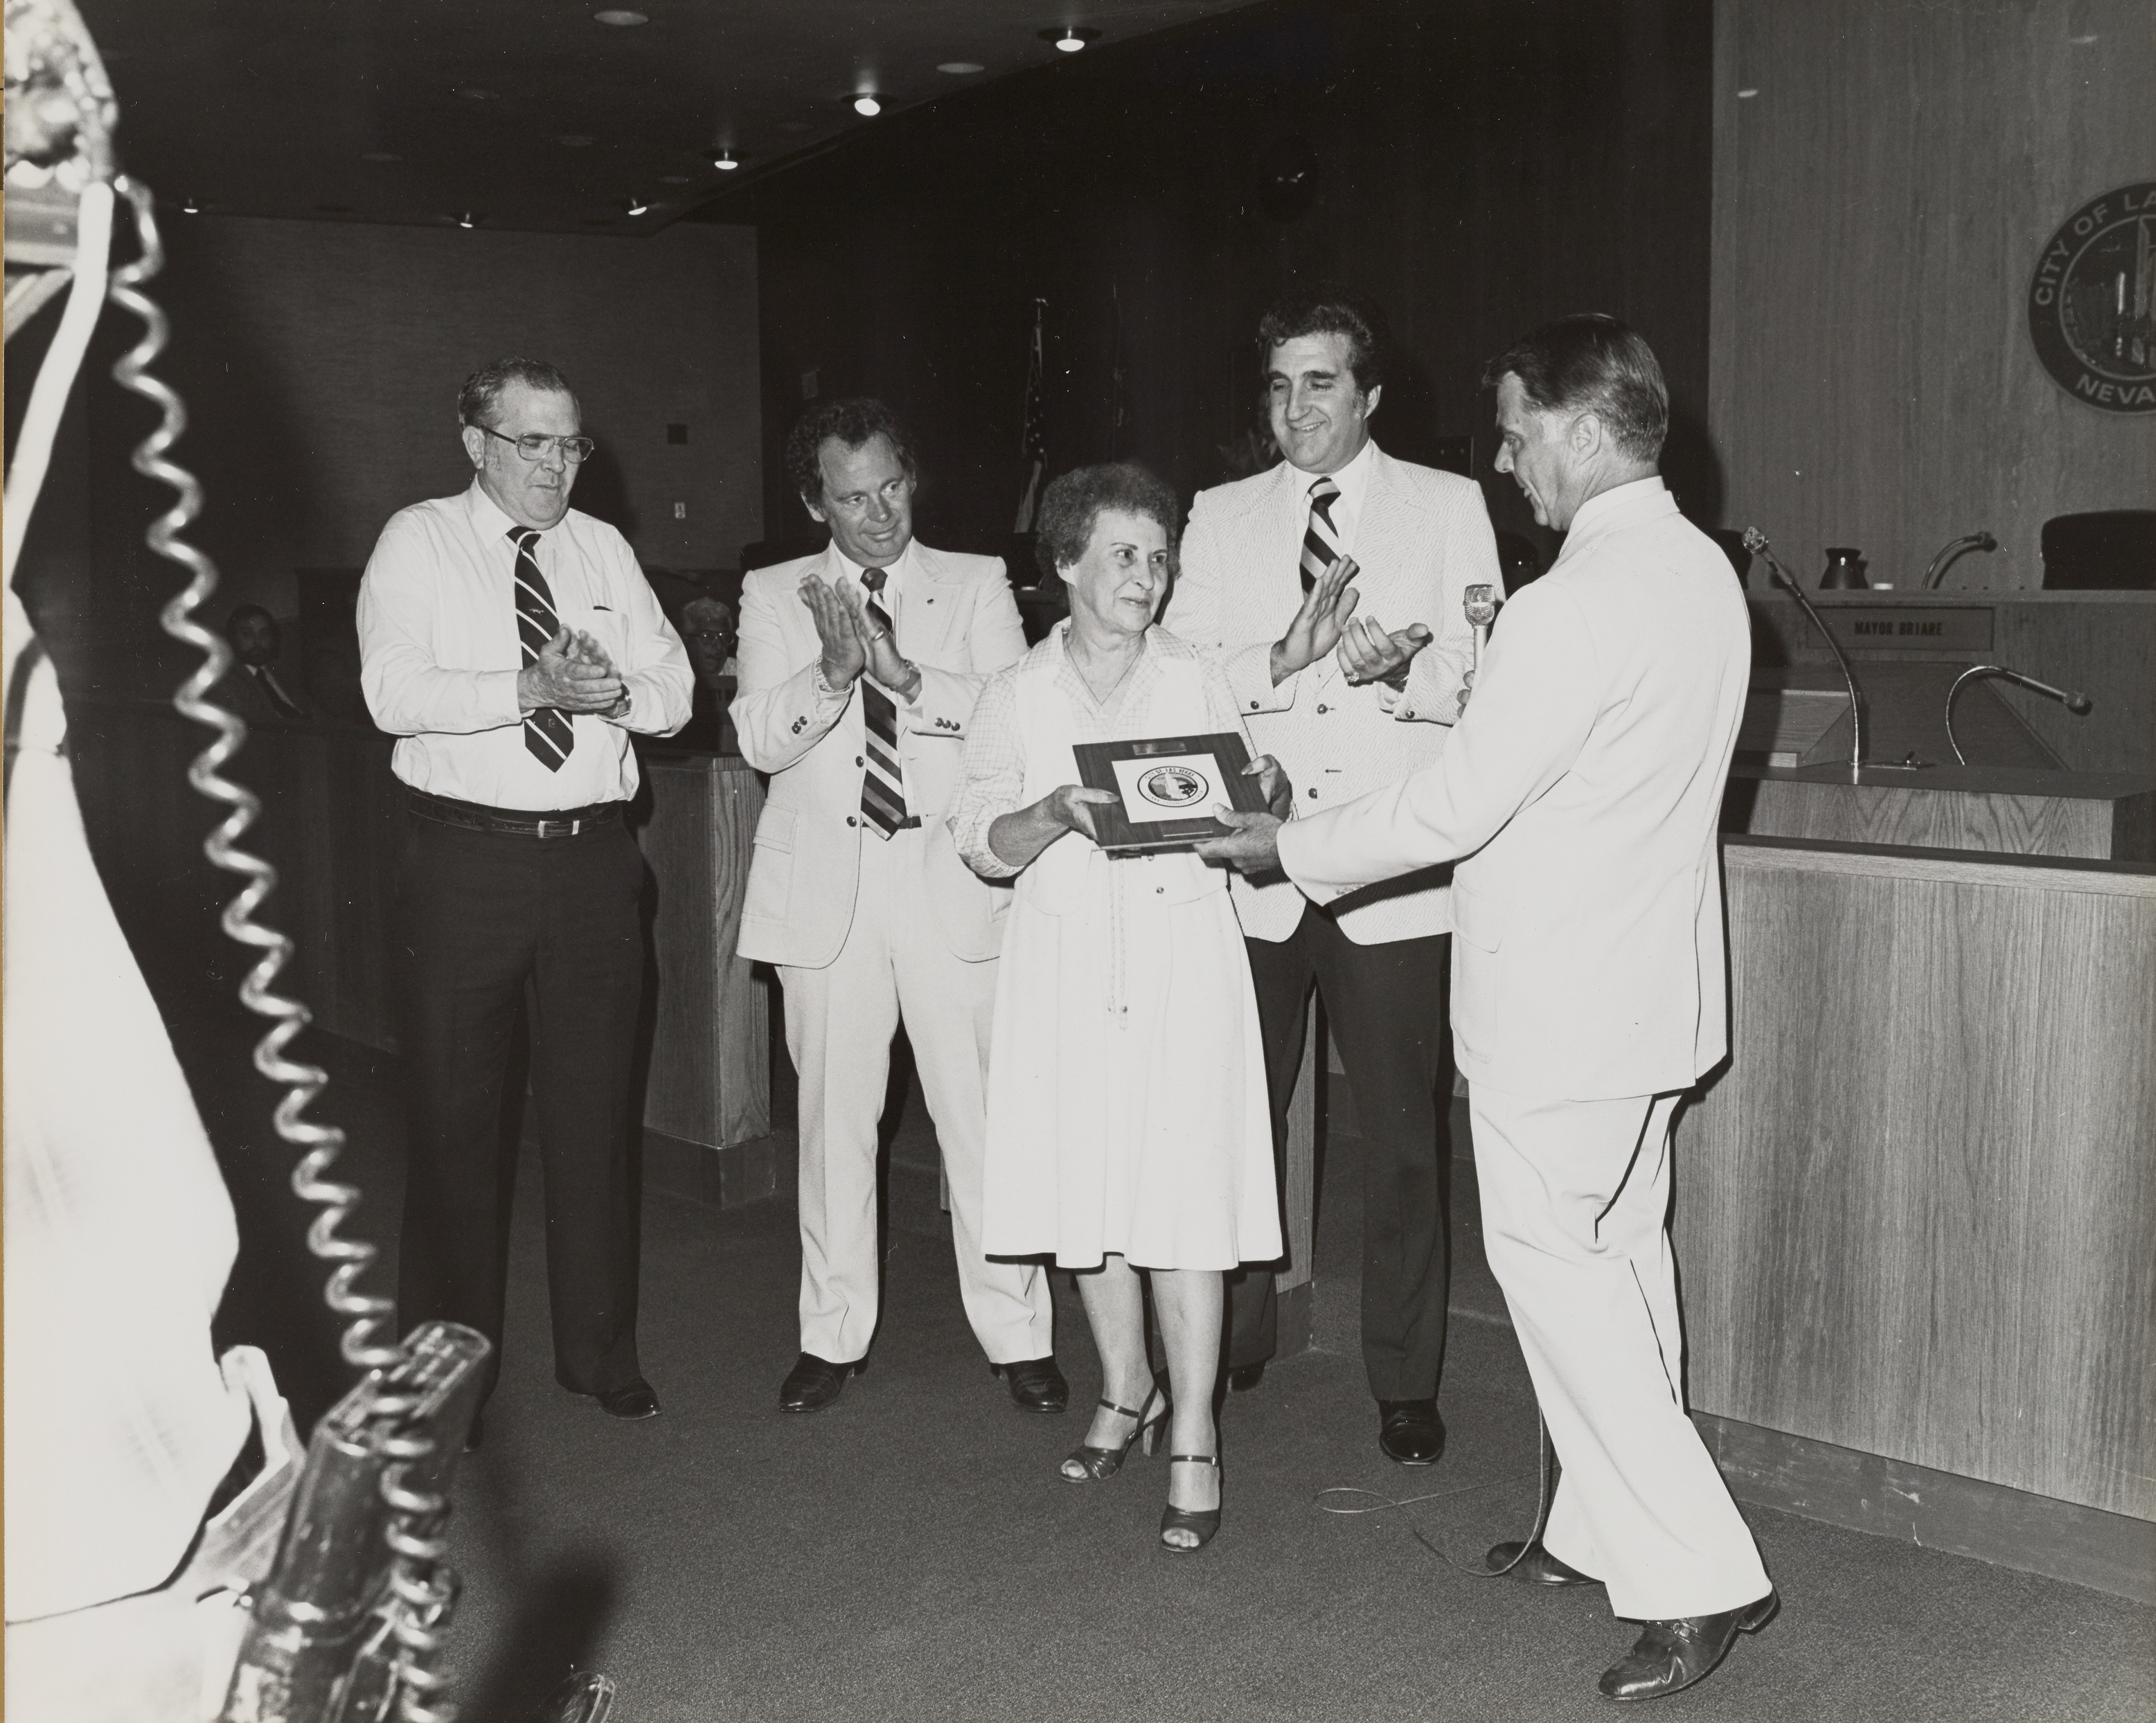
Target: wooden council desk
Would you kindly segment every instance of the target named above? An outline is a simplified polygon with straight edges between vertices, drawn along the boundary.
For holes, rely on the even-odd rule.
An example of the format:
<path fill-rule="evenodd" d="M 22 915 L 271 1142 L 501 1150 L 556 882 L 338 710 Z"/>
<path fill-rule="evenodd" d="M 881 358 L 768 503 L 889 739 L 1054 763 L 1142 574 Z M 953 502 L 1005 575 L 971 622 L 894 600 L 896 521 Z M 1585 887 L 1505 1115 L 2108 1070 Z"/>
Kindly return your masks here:
<path fill-rule="evenodd" d="M 1734 836 L 1724 840 L 1732 988 L 1732 1057 L 1678 1121 L 1674 1230 L 1682 1276 L 1690 1402 L 1734 1490 L 1746 1499 L 2156 1602 L 2156 868 Z"/>

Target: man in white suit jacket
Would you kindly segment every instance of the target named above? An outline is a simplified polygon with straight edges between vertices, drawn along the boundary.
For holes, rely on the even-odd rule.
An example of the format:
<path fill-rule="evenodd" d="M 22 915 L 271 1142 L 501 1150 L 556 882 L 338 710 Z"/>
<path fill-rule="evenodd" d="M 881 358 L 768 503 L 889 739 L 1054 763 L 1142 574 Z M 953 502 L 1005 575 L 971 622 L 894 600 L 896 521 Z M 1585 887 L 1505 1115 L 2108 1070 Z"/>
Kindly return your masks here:
<path fill-rule="evenodd" d="M 1656 472 L 1668 411 L 1660 368 L 1645 342 L 1612 319 L 1577 316 L 1539 330 L 1490 367 L 1499 392 L 1500 469 L 1512 472 L 1543 523 L 1570 533 L 1554 567 L 1507 606 L 1465 713 L 1437 764 L 1335 812 L 1276 829 L 1256 815 L 1208 852 L 1247 867 L 1276 864 L 1316 900 L 1455 859 L 1453 1023 L 1460 1063 L 1468 1077 L 1486 1244 L 1563 1470 L 1543 1542 L 1493 1548 L 1491 1564 L 1545 1585 L 1604 1583 L 1614 1613 L 1645 1623 L 1637 1644 L 1601 1679 L 1606 1695 L 1633 1700 L 1678 1690 L 1711 1672 L 1738 1633 L 1763 1627 L 1777 1604 L 1756 1547 L 1681 1403 L 1682 1340 L 1668 1233 L 1670 1120 L 1680 1099 L 1727 1051 L 1724 940 L 1716 826 L 1749 675 L 1749 631 L 1742 595 L 1714 543 L 1682 519 Z"/>
<path fill-rule="evenodd" d="M 1301 814 L 1315 814 L 1430 763 L 1444 748 L 1472 647 L 1464 588 L 1500 580 L 1494 537 L 1480 487 L 1466 479 L 1391 459 L 1370 439 L 1369 422 L 1381 399 L 1385 336 L 1374 305 L 1322 287 L 1286 298 L 1260 324 L 1273 433 L 1286 459 L 1270 471 L 1197 496 L 1165 626 L 1194 644 L 1219 650 L 1255 741 L 1288 772 Z M 1288 882 L 1234 882 L 1265 1036 L 1277 1157 L 1282 1154 L 1312 985 L 1321 992 L 1355 1100 L 1363 1192 L 1362 1339 L 1367 1382 L 1378 1408 L 1380 1449 L 1404 1465 L 1434 1464 L 1445 1440 L 1435 1403 L 1445 1351 L 1449 1292 L 1449 1082 L 1444 995 L 1450 890 L 1430 879 L 1337 916 L 1310 904 Z M 1355 568 L 1340 645 L 1296 674 L 1281 675 L 1275 645 L 1326 565 L 1344 556 Z M 1230 1387 L 1253 1386 L 1276 1346 L 1274 1277 L 1262 1267 L 1231 1278 L 1227 1365 Z"/>
<path fill-rule="evenodd" d="M 988 1261 L 978 1242 L 987 1054 L 1007 889 L 982 882 L 958 857 L 943 817 L 959 782 L 967 723 L 986 677 L 1023 655 L 1026 643 L 1000 559 L 934 551 L 911 539 L 912 458 L 895 417 L 878 401 L 829 402 L 806 415 L 788 439 L 789 479 L 833 540 L 822 554 L 749 573 L 744 583 L 734 721 L 745 758 L 772 777 L 744 896 L 738 953 L 778 967 L 784 993 L 788 1046 L 799 1077 L 800 1357 L 781 1387 L 783 1409 L 811 1413 L 829 1403 L 864 1363 L 880 1310 L 875 1157 L 892 1040 L 903 1018 L 945 1164 L 962 1298 L 977 1338 L 1024 1410 L 1061 1413 L 1068 1390 L 1052 1359 L 1050 1289 L 1041 1268 Z"/>

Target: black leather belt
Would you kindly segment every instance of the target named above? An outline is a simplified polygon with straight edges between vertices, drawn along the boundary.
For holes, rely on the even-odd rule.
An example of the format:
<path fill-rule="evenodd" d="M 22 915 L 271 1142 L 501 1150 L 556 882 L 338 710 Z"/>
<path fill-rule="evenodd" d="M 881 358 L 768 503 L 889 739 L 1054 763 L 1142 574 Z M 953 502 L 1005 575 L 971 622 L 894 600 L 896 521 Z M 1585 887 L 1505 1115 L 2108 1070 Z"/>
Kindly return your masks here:
<path fill-rule="evenodd" d="M 501 809 L 434 795 L 407 786 L 410 808 L 417 817 L 441 823 L 497 834 L 546 838 L 570 837 L 617 820 L 624 804 L 616 800 L 579 808 L 545 811 Z"/>

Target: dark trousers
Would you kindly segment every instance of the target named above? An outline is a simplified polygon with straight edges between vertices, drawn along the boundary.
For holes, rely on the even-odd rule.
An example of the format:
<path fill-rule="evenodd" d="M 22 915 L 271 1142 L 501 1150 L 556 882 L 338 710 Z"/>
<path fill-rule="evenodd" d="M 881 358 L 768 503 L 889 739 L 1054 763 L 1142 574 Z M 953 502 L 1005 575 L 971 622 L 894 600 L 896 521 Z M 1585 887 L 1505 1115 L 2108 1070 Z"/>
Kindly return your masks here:
<path fill-rule="evenodd" d="M 1365 1370 L 1373 1397 L 1384 1401 L 1435 1397 L 1445 1348 L 1450 1268 L 1450 1085 L 1452 1068 L 1446 1009 L 1450 935 L 1361 946 L 1348 939 L 1329 916 L 1312 906 L 1286 941 L 1246 941 L 1266 1058 L 1276 1167 L 1284 1167 L 1287 1113 L 1302 1054 L 1307 1003 L 1313 983 L 1320 992 L 1354 1099 L 1360 1138 L 1363 1208 L 1361 1319 Z M 1274 1274 L 1255 1266 L 1229 1275 L 1227 1361 L 1231 1370 L 1270 1358 L 1277 1345 Z"/>
<path fill-rule="evenodd" d="M 591 1394 L 629 1386 L 640 1377 L 635 1343 L 639 1221 L 628 1135 L 631 1073 L 644 962 L 639 907 L 645 864 L 618 819 L 572 837 L 540 838 L 469 830 L 412 816 L 397 882 L 396 950 L 409 1144 L 398 1284 L 401 1333 L 427 1320 L 451 1320 L 478 1330 L 495 1343 L 486 1391 L 499 1375 L 514 1147 L 504 1141 L 504 1089 L 518 1015 L 530 993 L 533 1096 L 544 1167 L 547 1249 L 556 1374 L 562 1387 Z"/>

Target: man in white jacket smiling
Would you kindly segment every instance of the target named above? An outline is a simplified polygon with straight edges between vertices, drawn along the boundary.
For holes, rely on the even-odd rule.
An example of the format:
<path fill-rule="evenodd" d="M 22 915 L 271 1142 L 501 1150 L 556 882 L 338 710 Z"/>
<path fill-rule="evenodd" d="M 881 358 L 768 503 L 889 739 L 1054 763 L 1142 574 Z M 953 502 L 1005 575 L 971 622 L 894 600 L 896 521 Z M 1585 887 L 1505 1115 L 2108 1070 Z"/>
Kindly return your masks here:
<path fill-rule="evenodd" d="M 1554 567 L 1508 605 L 1450 746 L 1430 767 L 1334 810 L 1285 826 L 1262 815 L 1228 816 L 1241 830 L 1200 850 L 1250 871 L 1278 865 L 1314 901 L 1455 858 L 1453 1016 L 1459 1066 L 1467 1074 L 1486 1243 L 1563 1469 L 1543 1544 L 1498 1546 L 1491 1561 L 1534 1583 L 1606 1585 L 1614 1613 L 1644 1623 L 1639 1641 L 1599 1684 L 1613 1700 L 1648 1699 L 1703 1679 L 1739 1633 L 1764 1626 L 1778 1602 L 1749 1533 L 1681 1405 L 1681 1336 L 1666 1220 L 1670 1201 L 1669 1123 L 1682 1095 L 1727 1053 L 1727 1004 L 1717 824 L 1749 674 L 1749 634 L 1743 599 L 1722 552 L 1681 515 L 1656 472 L 1668 409 L 1660 367 L 1640 337 L 1608 317 L 1579 315 L 1539 329 L 1489 367 L 1498 398 L 1499 470 L 1512 473 L 1543 523 L 1569 534 Z"/>

